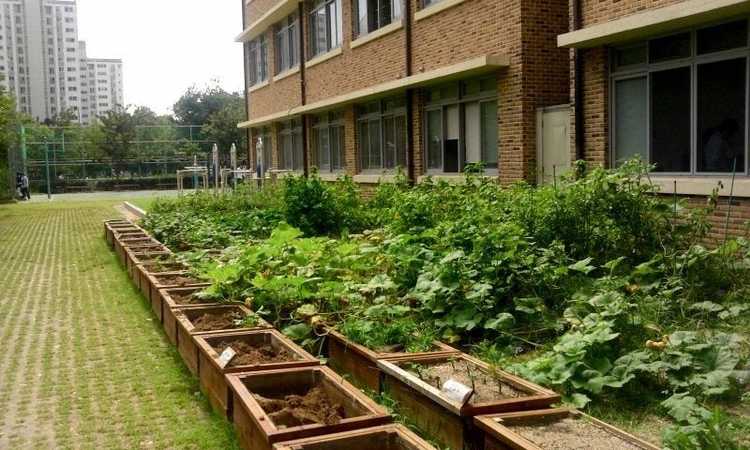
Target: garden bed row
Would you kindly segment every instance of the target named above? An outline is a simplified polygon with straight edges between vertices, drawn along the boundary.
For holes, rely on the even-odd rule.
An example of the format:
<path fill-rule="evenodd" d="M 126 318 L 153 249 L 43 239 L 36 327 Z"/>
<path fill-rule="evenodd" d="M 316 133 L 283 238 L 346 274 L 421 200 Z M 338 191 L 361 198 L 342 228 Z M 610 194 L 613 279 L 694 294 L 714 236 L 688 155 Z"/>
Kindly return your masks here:
<path fill-rule="evenodd" d="M 336 331 L 327 330 L 324 351 L 329 367 L 284 336 L 242 303 L 209 303 L 196 295 L 209 284 L 192 277 L 188 267 L 177 261 L 171 251 L 138 226 L 126 220 L 105 221 L 105 236 L 162 325 L 169 341 L 176 346 L 188 369 L 199 378 L 201 388 L 215 408 L 235 424 L 242 447 L 249 450 L 282 449 L 359 449 L 418 450 L 435 448 L 402 426 L 392 424 L 387 412 L 353 385 L 363 386 L 372 392 L 384 393 L 397 402 L 400 412 L 443 447 L 454 449 L 544 449 L 551 448 L 652 449 L 656 447 L 577 411 L 550 407 L 561 399 L 556 393 L 490 366 L 438 341 L 431 351 L 421 353 L 377 352 L 355 343 Z M 443 388 L 448 379 L 472 388 L 468 400 L 458 401 Z"/>

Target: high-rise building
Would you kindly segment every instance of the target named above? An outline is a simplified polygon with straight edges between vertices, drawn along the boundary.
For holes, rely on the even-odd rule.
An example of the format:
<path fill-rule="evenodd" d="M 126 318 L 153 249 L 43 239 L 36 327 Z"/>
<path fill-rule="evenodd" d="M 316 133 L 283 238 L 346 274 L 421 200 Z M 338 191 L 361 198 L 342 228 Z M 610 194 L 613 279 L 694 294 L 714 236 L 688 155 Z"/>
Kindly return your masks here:
<path fill-rule="evenodd" d="M 0 0 L 0 82 L 16 99 L 18 111 L 28 114 L 41 122 L 69 111 L 74 113 L 81 124 L 89 124 L 99 115 L 124 105 L 122 90 L 122 61 L 87 58 L 85 43 L 78 40 L 77 7 L 75 0 Z"/>

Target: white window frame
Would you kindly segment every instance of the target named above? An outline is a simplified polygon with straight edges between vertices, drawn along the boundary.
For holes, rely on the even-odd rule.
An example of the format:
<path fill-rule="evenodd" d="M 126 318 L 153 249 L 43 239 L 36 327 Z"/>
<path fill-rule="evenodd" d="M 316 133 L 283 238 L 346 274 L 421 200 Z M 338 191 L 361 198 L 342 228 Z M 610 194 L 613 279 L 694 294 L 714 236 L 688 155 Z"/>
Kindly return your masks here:
<path fill-rule="evenodd" d="M 343 39 L 342 16 L 341 0 L 321 0 L 316 3 L 315 7 L 311 10 L 307 16 L 309 33 L 308 34 L 308 60 L 329 52 L 337 48 L 341 47 Z M 326 41 L 325 48 L 318 48 L 315 36 L 316 27 L 315 22 L 315 17 L 320 10 L 325 10 L 326 28 Z"/>
<path fill-rule="evenodd" d="M 357 149 L 362 173 L 381 173 L 391 171 L 398 171 L 400 158 L 408 165 L 406 150 L 406 141 L 408 138 L 406 131 L 406 97 L 390 97 L 378 101 L 378 110 L 373 112 L 365 113 L 358 112 L 357 117 L 356 124 L 358 139 Z M 394 167 L 385 167 L 386 155 L 386 133 L 384 123 L 387 119 L 393 119 L 394 121 L 400 118 L 404 120 L 404 154 L 399 158 L 394 149 L 393 160 L 395 164 Z M 380 167 L 369 167 L 365 168 L 365 156 L 370 154 L 370 142 L 366 143 L 369 151 L 365 152 L 363 140 L 362 126 L 369 127 L 372 122 L 377 123 L 379 137 L 379 141 Z M 394 108 L 386 109 L 386 103 L 394 99 L 403 100 L 403 104 Z M 358 105 L 358 109 L 373 103 L 372 101 L 364 105 Z M 368 131 L 368 141 L 370 135 Z"/>
<path fill-rule="evenodd" d="M 262 83 L 268 81 L 268 49 L 265 34 L 260 35 L 248 43 L 248 60 L 249 86 L 254 86 Z"/>
<path fill-rule="evenodd" d="M 345 134 L 344 115 L 343 111 L 337 111 L 335 112 L 328 112 L 315 116 L 311 127 L 312 145 L 316 160 L 316 166 L 320 172 L 333 173 L 343 172 L 346 167 L 345 154 Z M 328 135 L 328 167 L 322 167 L 320 161 L 321 150 L 319 144 L 319 137 L 322 132 Z M 339 162 L 339 166 L 334 166 L 333 161 L 334 152 L 331 143 L 335 141 L 336 131 L 339 133 L 340 139 L 338 143 L 340 147 L 338 156 Z"/>
<path fill-rule="evenodd" d="M 354 27 L 355 37 L 359 37 L 364 36 L 386 26 L 401 20 L 403 13 L 403 6 L 400 0 L 352 0 L 354 16 Z M 370 10 L 369 9 L 373 2 L 377 5 L 375 18 L 376 24 L 370 24 L 369 17 Z M 380 10 L 386 4 L 390 5 L 390 14 L 388 19 L 381 17 Z M 363 6 L 362 3 L 364 3 L 365 11 L 366 30 L 361 29 L 363 24 L 360 19 L 360 14 Z M 374 25 L 371 30 L 370 25 Z"/>
<path fill-rule="evenodd" d="M 277 75 L 298 66 L 299 62 L 299 21 L 296 13 L 292 13 L 274 27 L 275 74 Z"/>

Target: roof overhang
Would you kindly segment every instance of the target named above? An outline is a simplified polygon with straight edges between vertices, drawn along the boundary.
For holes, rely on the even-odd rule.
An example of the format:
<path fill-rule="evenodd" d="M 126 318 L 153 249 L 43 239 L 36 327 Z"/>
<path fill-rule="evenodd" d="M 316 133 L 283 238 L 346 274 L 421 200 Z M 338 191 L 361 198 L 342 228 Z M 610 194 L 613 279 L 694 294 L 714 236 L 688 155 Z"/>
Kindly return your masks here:
<path fill-rule="evenodd" d="M 669 6 L 645 11 L 614 20 L 567 33 L 558 36 L 558 47 L 589 48 L 644 39 L 657 34 L 667 33 L 713 21 L 717 21 L 743 15 L 750 13 L 750 0 L 688 0 Z"/>
<path fill-rule="evenodd" d="M 470 76 L 493 72 L 510 64 L 510 57 L 503 55 L 485 55 L 456 64 L 394 80 L 301 106 L 295 107 L 287 111 L 272 114 L 238 124 L 238 128 L 247 128 L 264 125 L 285 118 L 303 114 L 311 114 L 344 106 L 353 103 L 358 103 L 389 95 L 405 89 L 432 85 Z"/>
<path fill-rule="evenodd" d="M 258 19 L 252 23 L 240 34 L 235 39 L 236 42 L 246 42 L 253 39 L 262 33 L 274 24 L 280 21 L 289 15 L 298 10 L 298 5 L 301 0 L 281 0 Z"/>

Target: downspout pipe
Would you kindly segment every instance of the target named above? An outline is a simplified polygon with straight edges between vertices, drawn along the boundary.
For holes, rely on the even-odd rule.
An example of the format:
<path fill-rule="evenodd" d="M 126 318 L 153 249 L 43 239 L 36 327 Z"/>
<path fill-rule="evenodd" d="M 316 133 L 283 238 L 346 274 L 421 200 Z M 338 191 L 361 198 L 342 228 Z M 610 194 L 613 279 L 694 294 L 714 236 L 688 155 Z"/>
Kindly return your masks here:
<path fill-rule="evenodd" d="M 300 95 L 301 105 L 306 105 L 306 99 L 305 66 L 305 31 L 304 1 L 298 2 L 298 19 L 299 41 L 299 51 Z M 302 129 L 301 135 L 303 151 L 303 172 L 306 179 L 309 175 L 308 135 L 307 116 L 303 115 L 300 117 Z"/>
<path fill-rule="evenodd" d="M 416 181 L 415 164 L 415 148 L 416 146 L 414 128 L 414 89 L 406 89 L 406 128 L 407 138 L 406 147 L 407 177 L 412 184 Z M 402 9 L 405 13 L 403 18 L 405 35 L 405 77 L 413 75 L 412 58 L 412 25 L 411 4 L 411 0 L 403 0 L 403 5 Z"/>
<path fill-rule="evenodd" d="M 582 58 L 580 49 L 573 49 L 574 55 L 574 96 L 575 136 L 575 152 L 577 161 L 585 159 L 585 144 L 583 106 L 583 69 Z M 571 31 L 576 31 L 582 28 L 582 0 L 572 0 L 573 10 L 572 12 Z"/>
<path fill-rule="evenodd" d="M 249 85 L 248 62 L 248 48 L 247 44 L 243 42 L 243 61 L 244 83 L 244 98 L 245 116 L 249 121 L 249 98 L 248 89 Z M 255 167 L 255 161 L 252 157 L 252 153 L 251 132 L 250 128 L 246 128 L 245 130 L 247 146 L 248 167 Z M 240 0 L 242 12 L 242 21 L 243 31 L 247 26 L 245 0 Z"/>

